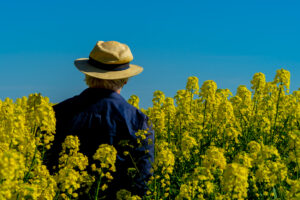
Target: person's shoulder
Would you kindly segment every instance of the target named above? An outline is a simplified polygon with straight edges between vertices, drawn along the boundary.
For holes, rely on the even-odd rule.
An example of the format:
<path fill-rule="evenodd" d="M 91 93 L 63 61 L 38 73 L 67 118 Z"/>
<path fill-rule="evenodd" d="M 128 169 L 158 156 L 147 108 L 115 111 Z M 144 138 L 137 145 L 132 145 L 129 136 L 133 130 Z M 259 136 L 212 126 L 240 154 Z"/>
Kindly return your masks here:
<path fill-rule="evenodd" d="M 144 115 L 141 110 L 135 107 L 129 103 L 122 97 L 121 96 L 120 101 L 121 105 L 127 108 L 127 109 L 142 115 Z"/>
<path fill-rule="evenodd" d="M 149 119 L 147 115 L 139 109 L 135 107 L 127 102 L 126 103 L 127 108 L 128 106 L 128 110 L 130 110 L 132 115 L 137 119 L 141 122 L 140 123 L 144 122 L 145 120 L 147 121 Z"/>
<path fill-rule="evenodd" d="M 141 116 L 145 116 L 145 114 L 139 109 L 135 107 L 129 103 L 128 102 L 124 97 L 119 94 L 115 93 L 114 93 L 110 96 L 113 98 L 109 99 L 106 100 L 111 102 L 109 103 L 115 104 L 115 108 L 121 111 L 122 112 L 129 114 L 133 116 L 137 115 Z"/>
<path fill-rule="evenodd" d="M 63 109 L 69 108 L 68 107 L 76 102 L 76 98 L 77 99 L 79 95 L 75 95 L 77 96 L 74 96 L 63 101 L 54 105 L 53 107 L 54 111 L 58 112 L 59 111 Z"/>
<path fill-rule="evenodd" d="M 56 114 L 60 114 L 62 113 L 66 114 L 70 112 L 71 113 L 72 113 L 77 110 L 81 108 L 79 107 L 82 107 L 84 103 L 84 94 L 86 90 L 85 90 L 79 94 L 64 100 L 61 102 L 54 105 L 53 108 Z"/>

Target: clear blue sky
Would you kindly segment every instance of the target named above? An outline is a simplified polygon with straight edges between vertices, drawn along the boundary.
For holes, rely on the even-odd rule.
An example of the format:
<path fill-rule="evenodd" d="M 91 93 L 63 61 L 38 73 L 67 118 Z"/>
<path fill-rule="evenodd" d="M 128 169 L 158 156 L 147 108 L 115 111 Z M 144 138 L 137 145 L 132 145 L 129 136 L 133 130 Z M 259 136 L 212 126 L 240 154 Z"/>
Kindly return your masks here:
<path fill-rule="evenodd" d="M 122 92 L 126 99 L 132 94 L 138 95 L 141 99 L 140 105 L 145 108 L 151 105 L 152 93 L 156 90 L 161 90 L 168 96 L 173 97 L 178 89 L 184 89 L 188 76 L 198 76 L 201 85 L 205 80 L 215 80 L 219 88 L 229 88 L 234 94 L 238 85 L 245 85 L 249 87 L 253 74 L 262 71 L 270 82 L 275 75 L 276 69 L 285 68 L 291 72 L 291 89 L 296 91 L 300 86 L 300 2 L 285 0 L 217 1 L 181 1 L 143 1 L 139 0 L 129 1 L 90 0 L 82 1 L 73 0 L 29 1 L 10 1 L 0 0 L 0 100 L 6 97 L 15 98 L 37 92 L 49 97 L 52 102 L 58 102 L 78 94 L 85 89 L 84 76 L 74 67 L 73 62 L 76 58 L 87 57 L 98 39 L 105 41 L 114 40 L 128 44 L 134 56 L 133 64 L 138 64 L 145 68 L 143 73 L 131 79 Z"/>

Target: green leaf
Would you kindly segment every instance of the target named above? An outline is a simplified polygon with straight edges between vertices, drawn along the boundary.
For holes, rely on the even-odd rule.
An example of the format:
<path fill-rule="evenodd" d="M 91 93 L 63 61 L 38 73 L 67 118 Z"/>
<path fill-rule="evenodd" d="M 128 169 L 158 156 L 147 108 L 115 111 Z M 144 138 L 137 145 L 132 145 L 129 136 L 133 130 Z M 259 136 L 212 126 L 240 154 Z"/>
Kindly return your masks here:
<path fill-rule="evenodd" d="M 275 187 L 273 187 L 274 199 L 277 199 L 278 198 L 277 193 Z"/>

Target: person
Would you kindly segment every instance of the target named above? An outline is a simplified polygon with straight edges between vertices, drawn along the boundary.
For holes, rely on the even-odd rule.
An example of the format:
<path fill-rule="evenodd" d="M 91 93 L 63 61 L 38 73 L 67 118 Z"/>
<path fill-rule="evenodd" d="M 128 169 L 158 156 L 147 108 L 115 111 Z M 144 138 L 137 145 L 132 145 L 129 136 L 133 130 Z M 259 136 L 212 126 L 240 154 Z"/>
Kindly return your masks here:
<path fill-rule="evenodd" d="M 88 157 L 89 163 L 93 163 L 93 156 L 100 144 L 106 144 L 113 145 L 117 151 L 116 172 L 112 174 L 113 178 L 112 182 L 108 184 L 108 188 L 106 193 L 101 193 L 106 195 L 106 199 L 116 199 L 116 192 L 122 189 L 125 189 L 136 195 L 143 196 L 147 192 L 147 187 L 146 183 L 153 174 L 151 168 L 154 161 L 154 133 L 151 123 L 146 115 L 138 109 L 128 103 L 120 94 L 121 90 L 130 77 L 136 76 L 142 72 L 143 68 L 137 65 L 129 64 L 134 59 L 128 45 L 114 41 L 98 41 L 93 49 L 90 53 L 89 58 L 82 58 L 75 60 L 75 65 L 79 71 L 85 74 L 85 82 L 89 87 L 78 95 L 68 99 L 54 106 L 55 115 L 57 121 L 55 138 L 52 146 L 47 156 L 47 165 L 51 173 L 55 173 L 54 168 L 57 168 L 59 155 L 62 149 L 61 145 L 67 135 L 77 135 L 80 141 L 80 152 L 84 154 Z M 142 145 L 138 143 L 136 133 L 140 130 L 145 130 L 147 133 Z M 136 167 L 137 174 L 132 178 L 128 170 Z M 131 148 L 121 145 L 125 141 Z M 129 152 L 130 156 L 124 154 L 125 151 Z"/>

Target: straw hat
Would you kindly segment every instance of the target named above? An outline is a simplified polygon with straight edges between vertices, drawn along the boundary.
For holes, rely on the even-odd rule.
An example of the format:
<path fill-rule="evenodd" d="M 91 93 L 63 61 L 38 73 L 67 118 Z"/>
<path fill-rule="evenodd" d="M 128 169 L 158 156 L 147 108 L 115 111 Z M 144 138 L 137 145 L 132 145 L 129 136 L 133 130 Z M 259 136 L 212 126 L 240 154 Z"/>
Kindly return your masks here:
<path fill-rule="evenodd" d="M 96 78 L 109 80 L 118 79 L 128 78 L 137 75 L 143 71 L 143 68 L 137 65 L 129 64 L 133 59 L 132 53 L 127 45 L 114 41 L 108 41 L 106 42 L 102 41 L 98 41 L 93 49 L 90 53 L 89 58 L 82 58 L 76 59 L 74 63 L 78 70 L 85 74 Z"/>

